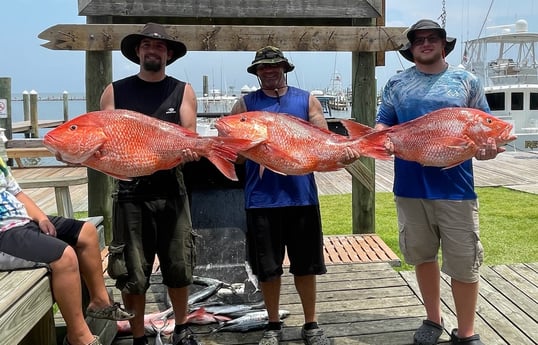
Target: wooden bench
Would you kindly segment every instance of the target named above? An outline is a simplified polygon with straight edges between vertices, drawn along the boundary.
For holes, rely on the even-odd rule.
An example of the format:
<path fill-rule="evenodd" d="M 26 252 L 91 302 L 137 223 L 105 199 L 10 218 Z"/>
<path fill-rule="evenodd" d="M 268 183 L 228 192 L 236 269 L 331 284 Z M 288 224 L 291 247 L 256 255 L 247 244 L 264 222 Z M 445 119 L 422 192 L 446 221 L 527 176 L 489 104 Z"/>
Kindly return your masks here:
<path fill-rule="evenodd" d="M 54 303 L 51 290 L 50 276 L 46 268 L 0 272 L 0 326 L 2 337 L 2 344 L 33 344 L 56 345 L 56 338 L 52 307 Z"/>
<path fill-rule="evenodd" d="M 6 147 L 6 154 L 8 158 L 14 159 L 18 167 L 24 167 L 22 160 L 22 158 L 31 158 L 52 157 L 55 155 L 47 149 L 43 144 L 43 140 L 40 138 L 34 138 L 32 139 L 12 139 L 7 141 L 5 145 Z"/>
<path fill-rule="evenodd" d="M 19 185 L 22 189 L 37 188 L 49 188 L 53 187 L 55 191 L 56 205 L 58 214 L 65 217 L 72 218 L 74 215 L 73 207 L 69 189 L 70 186 L 85 184 L 89 181 L 86 176 L 62 176 L 64 177 L 48 178 L 44 178 L 29 180 L 22 179 L 17 181 Z"/>
<path fill-rule="evenodd" d="M 50 275 L 46 268 L 31 269 L 10 271 L 0 271 L 0 327 L 2 338 L 1 344 L 13 344 L 28 345 L 32 344 L 49 345 L 55 345 L 61 343 L 65 334 L 65 323 L 60 312 L 54 314 L 53 309 L 54 301 L 51 290 Z M 104 344 L 110 344 L 114 338 L 117 331 L 116 323 L 108 320 L 99 320 L 88 317 L 86 320 L 92 332 L 100 337 Z M 100 246 L 103 251 L 105 247 L 104 229 L 102 225 L 103 217 L 97 216 L 80 219 L 94 223 L 97 228 Z M 81 302 L 84 309 L 88 302 L 87 292 L 85 292 Z"/>

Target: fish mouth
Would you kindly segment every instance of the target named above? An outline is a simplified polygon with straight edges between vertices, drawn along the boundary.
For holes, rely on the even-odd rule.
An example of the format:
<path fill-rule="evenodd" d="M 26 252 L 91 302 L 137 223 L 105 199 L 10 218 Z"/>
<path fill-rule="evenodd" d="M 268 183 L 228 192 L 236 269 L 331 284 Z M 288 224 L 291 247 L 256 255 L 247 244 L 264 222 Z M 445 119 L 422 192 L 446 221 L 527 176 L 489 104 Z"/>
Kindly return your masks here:
<path fill-rule="evenodd" d="M 227 135 L 229 134 L 231 130 L 231 126 L 229 125 L 221 119 L 214 122 L 214 125 L 220 135 Z"/>
<path fill-rule="evenodd" d="M 500 134 L 497 141 L 499 145 L 503 145 L 508 143 L 518 138 L 517 137 L 517 136 L 513 134 L 513 126 L 512 124 L 508 124 Z"/>

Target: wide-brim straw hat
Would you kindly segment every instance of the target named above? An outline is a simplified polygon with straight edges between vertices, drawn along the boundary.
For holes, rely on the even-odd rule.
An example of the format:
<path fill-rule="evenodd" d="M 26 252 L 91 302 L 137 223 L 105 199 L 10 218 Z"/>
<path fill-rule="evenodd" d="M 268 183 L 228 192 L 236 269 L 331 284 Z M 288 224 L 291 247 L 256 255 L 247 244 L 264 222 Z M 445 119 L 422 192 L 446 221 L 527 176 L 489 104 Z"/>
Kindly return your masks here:
<path fill-rule="evenodd" d="M 439 32 L 441 37 L 445 39 L 445 56 L 452 52 L 455 46 L 456 42 L 456 38 L 451 37 L 447 37 L 446 30 L 433 20 L 425 19 L 421 19 L 410 27 L 406 32 L 407 37 L 408 41 L 404 47 L 399 50 L 400 54 L 409 61 L 414 62 L 414 58 L 410 50 L 413 40 L 414 40 L 416 31 L 421 30 L 434 30 Z"/>
<path fill-rule="evenodd" d="M 284 71 L 286 73 L 291 71 L 296 67 L 289 62 L 287 58 L 285 58 L 282 52 L 279 48 L 272 46 L 267 46 L 260 49 L 256 52 L 255 58 L 247 69 L 247 72 L 256 75 L 257 67 L 260 64 L 271 64 L 284 63 L 285 66 Z"/>
<path fill-rule="evenodd" d="M 167 66 L 186 54 L 187 50 L 186 45 L 168 34 L 162 25 L 155 23 L 147 23 L 141 32 L 136 34 L 131 34 L 124 37 L 121 42 L 121 51 L 123 55 L 131 61 L 137 64 L 140 64 L 140 60 L 136 53 L 136 48 L 142 39 L 146 38 L 157 39 L 165 41 L 169 50 L 173 51 L 173 54 L 166 64 Z"/>

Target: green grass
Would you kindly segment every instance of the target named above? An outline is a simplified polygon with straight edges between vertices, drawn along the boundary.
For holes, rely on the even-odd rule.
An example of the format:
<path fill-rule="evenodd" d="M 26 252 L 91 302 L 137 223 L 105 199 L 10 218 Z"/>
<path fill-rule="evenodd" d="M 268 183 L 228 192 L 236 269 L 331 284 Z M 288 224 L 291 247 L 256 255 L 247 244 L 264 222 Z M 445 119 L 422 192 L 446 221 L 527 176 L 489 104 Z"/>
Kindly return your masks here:
<path fill-rule="evenodd" d="M 484 265 L 488 265 L 533 262 L 538 262 L 538 195 L 511 190 L 503 187 L 478 187 L 481 240 L 485 251 Z M 328 195 L 320 196 L 321 211 L 324 234 L 329 235 L 350 234 L 352 230 L 351 207 L 351 193 L 341 195 Z M 402 269 L 411 269 L 411 266 L 405 265 L 398 246 L 398 240 L 397 221 L 393 193 L 376 193 L 375 220 L 376 232 L 383 240 L 402 260 Z"/>

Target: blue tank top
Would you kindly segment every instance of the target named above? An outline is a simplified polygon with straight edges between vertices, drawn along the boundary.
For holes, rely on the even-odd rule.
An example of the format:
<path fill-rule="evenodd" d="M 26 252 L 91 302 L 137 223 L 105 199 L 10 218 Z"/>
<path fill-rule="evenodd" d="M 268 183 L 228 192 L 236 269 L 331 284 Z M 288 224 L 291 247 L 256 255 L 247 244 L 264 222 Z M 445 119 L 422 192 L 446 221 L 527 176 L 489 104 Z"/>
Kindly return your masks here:
<path fill-rule="evenodd" d="M 260 165 L 248 159 L 245 163 L 245 205 L 246 209 L 255 208 L 268 208 L 315 205 L 319 204 L 314 174 L 295 176 L 287 176 L 275 173 L 265 168 L 261 179 L 259 175 Z M 245 105 L 248 111 L 262 110 L 289 114 L 308 121 L 309 115 L 309 98 L 310 94 L 306 91 L 289 86 L 287 93 L 279 98 L 267 96 L 261 89 L 244 96 Z"/>
<path fill-rule="evenodd" d="M 483 89 L 478 79 L 470 73 L 460 68 L 449 67 L 444 72 L 437 74 L 426 74 L 419 71 L 414 66 L 390 78 L 383 90 L 382 101 L 377 115 L 376 122 L 391 126 L 408 121 L 438 109 L 448 107 L 462 107 L 477 108 L 489 113 L 490 111 Z M 395 176 L 393 191 L 396 196 L 413 198 L 459 200 L 476 199 L 472 164 L 472 160 L 468 160 L 457 166 L 449 169 L 444 169 L 436 167 L 424 167 L 418 163 L 395 158 L 394 166 Z"/>

